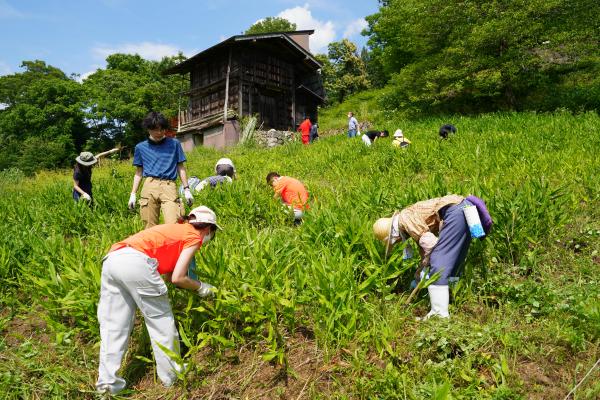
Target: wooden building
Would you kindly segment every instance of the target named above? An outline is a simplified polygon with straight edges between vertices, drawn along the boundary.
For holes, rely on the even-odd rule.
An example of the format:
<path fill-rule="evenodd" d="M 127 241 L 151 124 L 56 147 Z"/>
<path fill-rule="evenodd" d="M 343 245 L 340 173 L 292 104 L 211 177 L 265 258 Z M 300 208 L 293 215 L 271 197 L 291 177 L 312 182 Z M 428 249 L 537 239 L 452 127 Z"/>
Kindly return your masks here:
<path fill-rule="evenodd" d="M 169 69 L 166 73 L 189 76 L 189 90 L 183 93 L 189 97 L 188 108 L 180 112 L 177 135 L 186 152 L 199 145 L 220 148 L 238 143 L 240 131 L 238 120 L 240 116 L 259 115 L 258 125 L 262 125 L 262 129 L 295 130 L 301 121 L 307 116 L 317 121 L 317 109 L 324 99 L 324 92 L 320 71 L 321 66 L 309 50 L 309 37 L 314 30 L 233 36 Z"/>

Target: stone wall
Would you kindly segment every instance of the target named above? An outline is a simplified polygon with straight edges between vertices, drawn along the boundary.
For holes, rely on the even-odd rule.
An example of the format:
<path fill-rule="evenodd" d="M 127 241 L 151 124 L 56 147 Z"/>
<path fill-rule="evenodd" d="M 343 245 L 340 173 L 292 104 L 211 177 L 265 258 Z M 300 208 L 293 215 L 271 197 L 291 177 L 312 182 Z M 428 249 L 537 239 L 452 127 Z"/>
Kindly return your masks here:
<path fill-rule="evenodd" d="M 269 148 L 277 146 L 282 145 L 295 140 L 295 133 L 290 131 L 279 131 L 272 129 L 268 131 L 262 131 L 258 130 L 254 132 L 254 139 L 258 145 Z"/>

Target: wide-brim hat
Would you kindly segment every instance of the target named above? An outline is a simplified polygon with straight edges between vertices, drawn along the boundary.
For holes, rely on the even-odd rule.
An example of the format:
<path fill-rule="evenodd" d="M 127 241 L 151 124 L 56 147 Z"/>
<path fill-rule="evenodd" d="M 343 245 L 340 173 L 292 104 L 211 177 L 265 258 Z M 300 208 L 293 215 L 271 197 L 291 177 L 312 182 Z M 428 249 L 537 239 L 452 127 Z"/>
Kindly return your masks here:
<path fill-rule="evenodd" d="M 386 247 L 385 252 L 386 260 L 393 245 L 391 236 L 393 225 L 392 223 L 398 212 L 395 212 L 392 217 L 386 218 L 381 218 L 376 221 L 373 226 L 373 231 L 376 238 L 381 241 L 384 242 Z"/>
<path fill-rule="evenodd" d="M 397 129 L 394 134 L 393 137 L 397 138 L 400 137 L 404 137 L 403 135 L 403 131 L 401 129 Z"/>
<path fill-rule="evenodd" d="M 90 152 L 82 152 L 77 158 L 76 156 L 76 161 L 80 164 L 86 166 L 90 166 L 94 164 L 98 161 L 96 157 Z"/>
<path fill-rule="evenodd" d="M 209 208 L 205 206 L 199 206 L 190 211 L 189 215 L 190 219 L 190 222 L 202 223 L 206 223 L 214 225 L 220 230 L 223 230 L 217 223 L 217 218 L 215 213 Z M 192 216 L 194 217 L 192 221 Z"/>

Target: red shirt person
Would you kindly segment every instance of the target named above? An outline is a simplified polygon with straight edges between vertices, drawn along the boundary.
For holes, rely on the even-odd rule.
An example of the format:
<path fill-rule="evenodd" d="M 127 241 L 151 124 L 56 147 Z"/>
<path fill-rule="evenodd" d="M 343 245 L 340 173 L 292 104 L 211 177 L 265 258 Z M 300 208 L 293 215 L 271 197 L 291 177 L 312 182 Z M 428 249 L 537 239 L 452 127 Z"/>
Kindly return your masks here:
<path fill-rule="evenodd" d="M 267 176 L 267 183 L 274 189 L 274 198 L 280 198 L 283 204 L 291 209 L 294 213 L 294 218 L 296 223 L 300 223 L 303 217 L 305 211 L 309 209 L 308 201 L 309 195 L 303 183 L 294 178 L 286 176 L 281 176 L 276 172 L 270 172 Z"/>
<path fill-rule="evenodd" d="M 299 126 L 298 130 L 302 133 L 302 141 L 305 145 L 309 144 L 309 139 L 311 127 L 312 125 L 309 118 L 306 118 Z"/>

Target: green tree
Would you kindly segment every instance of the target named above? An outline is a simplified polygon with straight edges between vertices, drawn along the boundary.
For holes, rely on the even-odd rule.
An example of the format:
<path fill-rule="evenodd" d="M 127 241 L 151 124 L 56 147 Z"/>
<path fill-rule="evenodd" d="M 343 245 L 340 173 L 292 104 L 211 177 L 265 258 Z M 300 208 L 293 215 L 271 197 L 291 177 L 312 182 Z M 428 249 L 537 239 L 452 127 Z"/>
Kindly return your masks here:
<path fill-rule="evenodd" d="M 294 31 L 297 29 L 297 25 L 291 22 L 284 18 L 276 17 L 266 17 L 266 18 L 257 22 L 245 31 L 245 34 L 256 34 L 274 32 L 283 32 Z"/>
<path fill-rule="evenodd" d="M 84 114 L 82 110 L 83 92 L 80 84 L 70 77 L 66 76 L 62 71 L 39 60 L 22 62 L 23 72 L 0 77 L 0 102 L 6 106 L 0 112 L 0 140 L 3 144 L 0 154 L 0 170 L 16 166 L 28 174 L 42 168 L 52 168 L 70 165 L 75 156 L 89 137 L 90 131 L 84 121 Z"/>
<path fill-rule="evenodd" d="M 107 65 L 105 69 L 100 69 L 88 77 L 83 83 L 86 93 L 86 115 L 93 133 L 93 138 L 88 147 L 95 150 L 105 149 L 117 143 L 131 147 L 146 135 L 141 126 L 141 121 L 150 110 L 162 111 L 168 117 L 176 117 L 180 98 L 180 92 L 187 87 L 187 82 L 180 75 L 163 75 L 166 69 L 186 59 L 181 54 L 174 57 L 166 57 L 159 61 L 148 61 L 138 55 L 114 54 L 107 57 Z"/>
<path fill-rule="evenodd" d="M 370 86 L 364 62 L 358 54 L 356 45 L 348 40 L 344 39 L 338 42 L 333 42 L 328 45 L 328 55 L 317 55 L 316 58 L 322 65 L 321 73 L 323 78 L 323 82 L 328 102 L 333 103 L 341 102 L 350 94 L 369 88 Z"/>
<path fill-rule="evenodd" d="M 600 3 L 592 0 L 531 0 L 482 2 L 474 0 L 388 0 L 382 3 L 379 12 L 368 17 L 369 48 L 378 52 L 385 72 L 392 74 L 390 95 L 385 104 L 421 112 L 428 111 L 473 112 L 506 109 L 552 109 L 558 106 L 593 109 L 600 107 L 599 27 Z"/>

